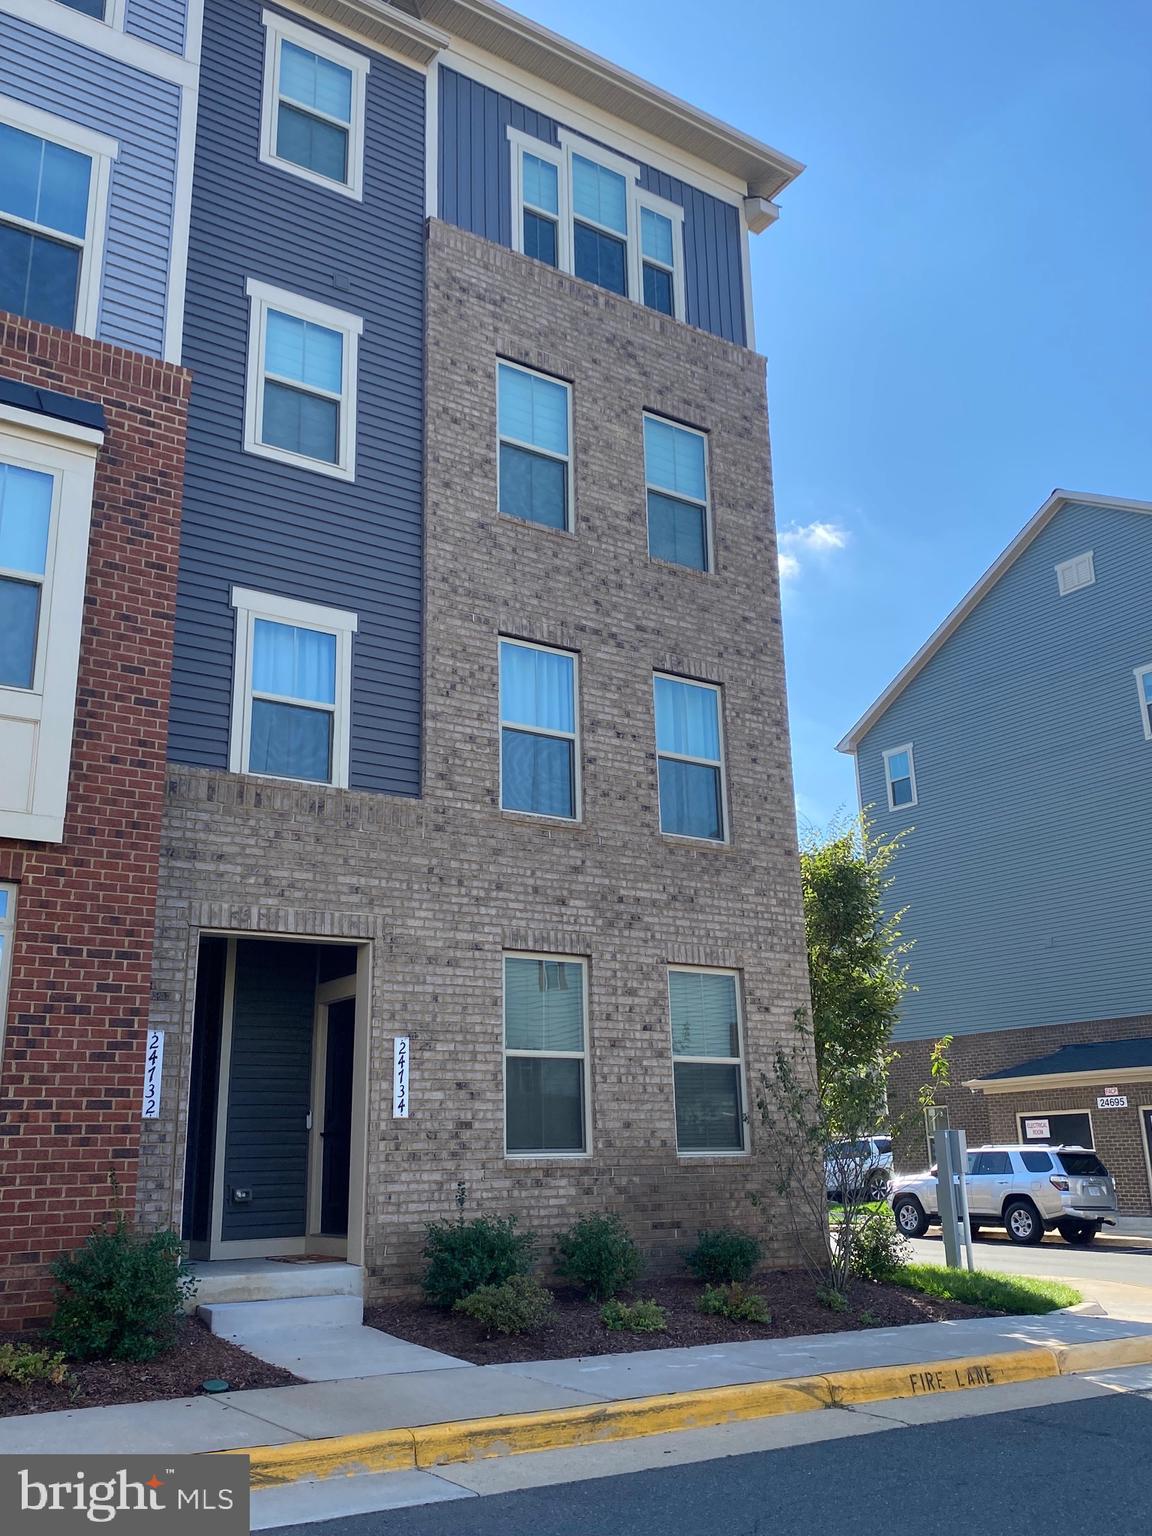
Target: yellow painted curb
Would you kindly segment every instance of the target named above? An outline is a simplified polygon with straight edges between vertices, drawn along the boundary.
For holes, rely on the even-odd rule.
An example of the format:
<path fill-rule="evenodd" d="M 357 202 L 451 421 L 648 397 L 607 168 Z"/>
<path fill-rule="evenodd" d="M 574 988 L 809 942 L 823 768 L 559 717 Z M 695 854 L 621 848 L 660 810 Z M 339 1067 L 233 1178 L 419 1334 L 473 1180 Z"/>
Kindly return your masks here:
<path fill-rule="evenodd" d="M 1127 1366 L 1152 1364 L 1152 1334 L 1114 1339 L 1050 1346 L 1060 1373 L 1065 1374 Z"/>
<path fill-rule="evenodd" d="M 276 1445 L 237 1449 L 219 1454 L 246 1455 L 250 1457 L 250 1484 L 253 1488 L 295 1483 L 302 1480 L 371 1471 L 411 1470 L 416 1466 L 413 1432 L 409 1427 Z"/>
<path fill-rule="evenodd" d="M 944 1393 L 1054 1377 L 1061 1373 L 1052 1351 L 1046 1348 L 1031 1347 L 1014 1351 L 909 1365 L 875 1367 L 827 1374 L 824 1378 L 830 1389 L 832 1406 L 940 1395 Z"/>

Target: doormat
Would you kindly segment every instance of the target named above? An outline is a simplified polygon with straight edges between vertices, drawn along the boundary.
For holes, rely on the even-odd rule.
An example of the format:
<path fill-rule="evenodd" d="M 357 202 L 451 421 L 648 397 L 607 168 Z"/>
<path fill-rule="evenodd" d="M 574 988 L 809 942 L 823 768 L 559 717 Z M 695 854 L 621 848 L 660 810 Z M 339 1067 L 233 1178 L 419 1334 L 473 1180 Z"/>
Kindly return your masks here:
<path fill-rule="evenodd" d="M 310 1254 L 300 1255 L 278 1256 L 271 1257 L 270 1261 L 279 1263 L 301 1265 L 307 1264 L 336 1263 L 341 1263 L 346 1261 L 332 1255 Z"/>

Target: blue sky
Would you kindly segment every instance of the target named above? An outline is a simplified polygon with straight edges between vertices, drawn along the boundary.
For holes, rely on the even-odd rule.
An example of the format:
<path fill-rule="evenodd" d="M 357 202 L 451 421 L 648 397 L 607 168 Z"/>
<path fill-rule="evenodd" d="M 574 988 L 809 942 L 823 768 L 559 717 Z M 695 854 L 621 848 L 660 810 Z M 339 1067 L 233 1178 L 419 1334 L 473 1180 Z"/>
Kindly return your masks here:
<path fill-rule="evenodd" d="M 1152 3 L 1136 0 L 753 0 L 704 8 L 687 0 L 512 0 L 526 13 L 805 162 L 809 169 L 781 196 L 782 218 L 751 244 L 759 347 L 768 357 L 777 517 L 787 558 L 784 606 L 797 797 L 800 818 L 822 823 L 855 801 L 850 761 L 833 750 L 839 738 L 1056 486 L 1152 500 Z"/>

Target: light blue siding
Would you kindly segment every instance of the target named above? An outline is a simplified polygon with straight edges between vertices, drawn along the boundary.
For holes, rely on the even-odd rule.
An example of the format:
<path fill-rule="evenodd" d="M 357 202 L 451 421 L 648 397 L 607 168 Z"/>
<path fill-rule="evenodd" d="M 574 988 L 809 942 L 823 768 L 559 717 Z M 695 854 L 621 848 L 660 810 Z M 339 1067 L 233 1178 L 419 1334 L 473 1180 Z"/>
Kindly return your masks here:
<path fill-rule="evenodd" d="M 440 217 L 496 243 L 512 246 L 511 154 L 506 132 L 509 126 L 555 146 L 563 124 L 442 65 L 439 78 L 440 106 L 439 186 Z M 742 276 L 740 219 L 737 208 L 638 161 L 640 187 L 684 207 L 685 285 L 688 323 L 743 345 L 746 339 Z"/>
<path fill-rule="evenodd" d="M 113 165 L 97 337 L 101 340 L 154 355 L 162 354 L 180 102 L 180 88 L 15 18 L 0 14 L 0 94 L 118 140 L 120 153 Z"/>
<path fill-rule="evenodd" d="M 424 77 L 388 57 L 372 53 L 366 88 L 364 200 L 355 200 L 258 161 L 265 34 L 259 5 L 208 0 L 205 11 L 200 107 L 189 257 L 184 360 L 194 377 L 189 428 L 170 724 L 170 755 L 178 762 L 221 768 L 228 765 L 235 619 L 229 593 L 233 584 L 356 612 L 360 623 L 353 644 L 350 780 L 353 788 L 416 796 L 420 786 L 424 304 Z M 364 317 L 359 352 L 357 478 L 352 484 L 242 451 L 250 277 Z"/>
<path fill-rule="evenodd" d="M 914 1039 L 1139 1015 L 1152 1009 L 1152 753 L 1142 727 L 1133 668 L 1152 662 L 1152 516 L 1077 503 L 1058 513 L 861 741 L 858 759 L 862 796 L 883 831 L 914 827 L 899 860 L 892 900 L 907 908 L 904 933 L 915 940 L 910 975 L 920 989 L 907 999 L 896 1038 Z M 919 803 L 912 809 L 888 812 L 882 752 L 913 742 Z M 1055 565 L 1092 550 L 1097 584 L 1064 597 L 1058 596 Z"/>
<path fill-rule="evenodd" d="M 124 24 L 126 32 L 176 53 L 183 53 L 186 21 L 186 0 L 128 0 Z"/>

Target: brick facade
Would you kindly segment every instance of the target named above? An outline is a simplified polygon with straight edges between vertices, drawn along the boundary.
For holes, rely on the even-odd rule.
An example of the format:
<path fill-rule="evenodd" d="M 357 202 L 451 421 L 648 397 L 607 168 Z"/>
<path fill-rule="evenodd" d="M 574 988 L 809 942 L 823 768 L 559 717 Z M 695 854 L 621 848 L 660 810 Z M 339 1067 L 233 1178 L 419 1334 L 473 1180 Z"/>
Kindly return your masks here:
<path fill-rule="evenodd" d="M 950 1124 L 966 1131 L 969 1145 L 1019 1141 L 1018 1115 L 1077 1110 L 1091 1112 L 1096 1150 L 1115 1178 L 1120 1210 L 1129 1215 L 1152 1215 L 1149 1166 L 1140 1109 L 1152 1104 L 1152 1083 L 1125 1083 L 1122 1073 L 1112 1074 L 1106 1083 L 988 1095 L 964 1088 L 964 1082 L 1043 1056 L 1068 1045 L 1152 1036 L 1152 1015 L 1133 1018 L 1093 1021 L 955 1037 L 950 1052 L 952 1087 L 936 1096 L 950 1108 Z M 918 1086 L 927 1079 L 930 1041 L 907 1041 L 898 1043 L 900 1058 L 891 1076 L 894 1105 L 913 1103 Z M 904 1163 L 923 1166 L 925 1148 L 923 1135 L 917 1133 L 908 1135 L 901 1150 Z M 1105 1086 L 1117 1088 L 1129 1101 L 1127 1110 L 1097 1110 L 1096 1099 Z"/>
<path fill-rule="evenodd" d="M 203 928 L 358 937 L 373 943 L 366 1261 L 372 1290 L 413 1282 L 423 1223 L 451 1212 L 457 1179 L 467 1182 L 472 1210 L 511 1211 L 547 1235 L 584 1212 L 618 1208 L 662 1263 L 701 1225 L 761 1225 L 774 1261 L 795 1260 L 787 1225 L 776 1212 L 769 1150 L 751 1112 L 749 1157 L 683 1157 L 676 1154 L 666 974 L 670 962 L 731 967 L 742 973 L 749 1094 L 807 997 L 762 358 L 433 220 L 429 226 L 427 358 L 426 614 L 424 798 L 419 802 L 171 767 L 165 826 L 153 1019 L 168 1030 L 170 1083 L 187 1081 L 197 936 Z M 506 1159 L 503 1154 L 502 951 L 523 949 L 589 957 L 591 1155 L 580 1159 Z M 499 810 L 498 640 L 502 633 L 579 652 L 583 820 L 552 824 Z M 573 382 L 575 517 L 571 534 L 516 523 L 496 515 L 496 358 L 537 366 Z M 652 671 L 667 670 L 723 685 L 731 843 L 724 847 L 660 836 L 652 700 Z M 648 408 L 709 431 L 717 572 L 707 576 L 647 559 L 641 415 Z M 165 1118 L 148 1124 L 141 1207 L 152 1221 L 180 1213 L 184 1130 L 180 1092 L 168 1092 Z M 412 1036 L 412 1118 L 391 1119 L 391 1039 Z"/>
<path fill-rule="evenodd" d="M 144 1039 L 154 924 L 188 375 L 176 367 L 35 323 L 4 316 L 0 323 L 0 375 L 103 405 L 108 427 L 97 461 L 67 815 L 62 844 L 0 839 L 0 880 L 17 884 L 17 919 L 0 1091 L 0 1326 L 13 1327 L 45 1316 L 52 1290 L 46 1267 L 58 1252 L 74 1247 L 112 1208 L 110 1176 L 114 1174 L 129 1212 L 135 1197 Z"/>

